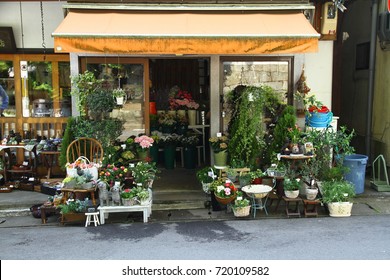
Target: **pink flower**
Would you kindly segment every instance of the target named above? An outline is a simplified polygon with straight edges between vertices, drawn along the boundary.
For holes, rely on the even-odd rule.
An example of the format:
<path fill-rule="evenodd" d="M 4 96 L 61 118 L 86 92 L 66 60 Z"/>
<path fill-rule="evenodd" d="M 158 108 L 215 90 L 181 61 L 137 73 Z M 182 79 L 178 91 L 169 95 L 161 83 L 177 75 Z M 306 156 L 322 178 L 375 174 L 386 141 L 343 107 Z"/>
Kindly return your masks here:
<path fill-rule="evenodd" d="M 226 188 L 224 189 L 225 195 L 229 196 L 231 193 L 231 189 L 230 188 Z"/>

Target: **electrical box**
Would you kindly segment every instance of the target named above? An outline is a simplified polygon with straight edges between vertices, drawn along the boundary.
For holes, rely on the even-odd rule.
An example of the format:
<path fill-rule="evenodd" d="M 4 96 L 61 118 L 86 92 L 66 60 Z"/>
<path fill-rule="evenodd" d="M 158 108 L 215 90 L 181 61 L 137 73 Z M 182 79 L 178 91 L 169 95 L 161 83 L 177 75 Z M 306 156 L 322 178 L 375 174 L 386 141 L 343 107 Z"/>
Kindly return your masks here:
<path fill-rule="evenodd" d="M 381 12 L 378 17 L 378 24 L 377 33 L 380 41 L 390 41 L 390 12 L 386 11 L 387 12 Z"/>
<path fill-rule="evenodd" d="M 332 35 L 336 34 L 337 24 L 337 9 L 333 2 L 326 2 L 323 6 L 322 10 L 321 29 L 321 34 L 326 35 Z"/>

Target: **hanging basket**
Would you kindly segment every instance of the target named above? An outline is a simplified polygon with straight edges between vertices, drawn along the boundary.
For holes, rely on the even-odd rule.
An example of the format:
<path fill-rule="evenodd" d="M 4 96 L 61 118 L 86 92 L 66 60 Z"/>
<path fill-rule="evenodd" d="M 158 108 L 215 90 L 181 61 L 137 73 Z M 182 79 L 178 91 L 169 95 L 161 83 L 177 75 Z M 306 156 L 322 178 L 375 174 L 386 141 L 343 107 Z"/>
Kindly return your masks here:
<path fill-rule="evenodd" d="M 251 206 L 249 205 L 250 206 L 240 207 L 232 207 L 234 215 L 234 216 L 239 217 L 244 217 L 249 215 L 250 213 Z"/>

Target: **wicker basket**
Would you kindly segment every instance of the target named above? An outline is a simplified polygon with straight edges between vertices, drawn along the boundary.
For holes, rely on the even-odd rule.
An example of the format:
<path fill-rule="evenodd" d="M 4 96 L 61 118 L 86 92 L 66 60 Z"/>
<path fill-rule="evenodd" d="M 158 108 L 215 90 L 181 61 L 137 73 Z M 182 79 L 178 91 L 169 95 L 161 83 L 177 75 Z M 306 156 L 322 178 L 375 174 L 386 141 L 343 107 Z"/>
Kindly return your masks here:
<path fill-rule="evenodd" d="M 236 197 L 236 193 L 235 195 L 227 198 L 223 198 L 216 195 L 215 196 L 216 200 L 220 203 L 226 205 L 230 203 L 235 200 Z"/>
<path fill-rule="evenodd" d="M 250 214 L 250 210 L 251 206 L 249 205 L 250 206 L 240 207 L 232 207 L 233 209 L 234 216 L 239 217 L 244 217 L 249 215 Z"/>

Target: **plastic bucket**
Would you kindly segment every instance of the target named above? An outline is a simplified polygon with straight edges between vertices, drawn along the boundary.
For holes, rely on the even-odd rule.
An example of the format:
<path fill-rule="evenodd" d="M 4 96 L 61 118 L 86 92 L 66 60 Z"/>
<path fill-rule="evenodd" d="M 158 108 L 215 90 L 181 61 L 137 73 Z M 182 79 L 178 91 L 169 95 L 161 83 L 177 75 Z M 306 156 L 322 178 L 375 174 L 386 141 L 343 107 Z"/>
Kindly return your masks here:
<path fill-rule="evenodd" d="M 354 155 L 349 155 L 345 156 L 343 163 L 344 166 L 349 168 L 349 171 L 344 175 L 344 179 L 350 182 L 354 185 L 356 194 L 360 194 L 364 192 L 365 176 L 365 172 L 368 159 L 368 156 L 357 154 L 352 154 Z"/>
<path fill-rule="evenodd" d="M 331 122 L 333 118 L 333 113 L 331 112 L 324 113 L 318 112 L 312 112 L 314 113 L 310 113 L 310 115 L 306 117 L 306 122 L 308 126 L 313 127 L 328 127 Z"/>

